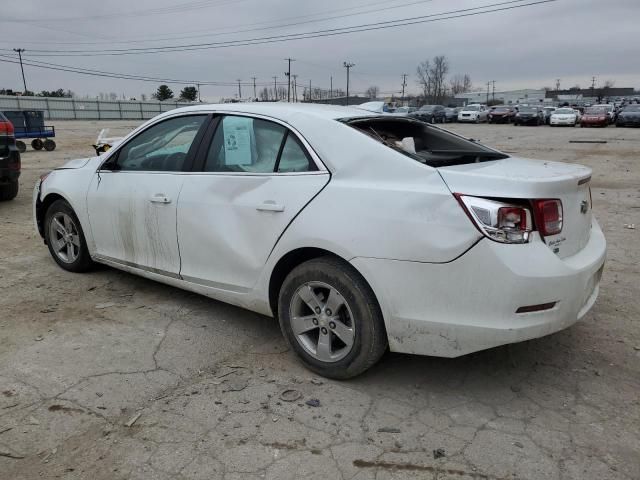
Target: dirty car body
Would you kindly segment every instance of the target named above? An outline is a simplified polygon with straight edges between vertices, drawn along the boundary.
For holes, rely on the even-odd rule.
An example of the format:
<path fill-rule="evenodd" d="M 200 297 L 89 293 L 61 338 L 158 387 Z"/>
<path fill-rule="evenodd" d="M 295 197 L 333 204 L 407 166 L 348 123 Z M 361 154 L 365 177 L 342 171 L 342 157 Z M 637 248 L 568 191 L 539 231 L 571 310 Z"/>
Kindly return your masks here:
<path fill-rule="evenodd" d="M 322 366 L 321 343 L 326 328 L 348 327 L 334 336 L 356 344 L 369 341 L 366 325 L 358 325 L 356 299 L 343 284 L 341 296 L 319 293 L 333 278 L 321 269 L 343 268 L 368 296 L 368 307 L 382 316 L 384 345 L 397 352 L 453 357 L 483 349 L 547 335 L 570 326 L 585 315 L 595 302 L 606 249 L 604 236 L 592 214 L 590 191 L 591 169 L 582 166 L 512 157 L 415 119 L 380 115 L 353 108 L 321 106 L 236 104 L 187 107 L 162 114 L 138 128 L 104 155 L 72 162 L 38 182 L 33 196 L 37 230 L 47 238 L 47 212 L 56 200 L 67 202 L 76 214 L 92 260 L 268 315 L 294 319 L 297 309 L 306 313 L 307 328 L 320 330 L 317 336 L 296 333 L 301 354 L 316 371 Z M 312 262 L 317 276 L 295 291 L 303 301 L 282 304 L 287 284 L 306 263 Z M 324 362 L 349 368 L 349 354 L 331 344 Z M 336 325 L 327 307 L 331 303 L 350 306 L 344 324 Z M 73 251 L 74 235 L 52 232 L 62 251 Z M 191 139 L 185 147 L 174 139 L 181 135 Z M 275 149 L 267 146 L 276 137 Z"/>

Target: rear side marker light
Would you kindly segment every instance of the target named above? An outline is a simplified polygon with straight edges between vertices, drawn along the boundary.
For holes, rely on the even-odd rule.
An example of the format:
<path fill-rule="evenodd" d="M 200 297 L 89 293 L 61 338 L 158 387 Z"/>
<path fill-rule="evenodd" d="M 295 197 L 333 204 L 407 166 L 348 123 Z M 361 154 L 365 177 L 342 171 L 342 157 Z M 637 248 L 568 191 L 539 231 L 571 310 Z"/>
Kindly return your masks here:
<path fill-rule="evenodd" d="M 541 235 L 544 236 L 557 235 L 562 231 L 563 223 L 563 211 L 562 202 L 558 199 L 544 199 L 540 200 L 533 200 L 534 212 L 536 223 Z"/>
<path fill-rule="evenodd" d="M 529 313 L 543 311 L 552 309 L 556 304 L 558 302 L 551 302 L 542 304 L 526 306 L 520 307 L 516 310 L 516 314 Z"/>

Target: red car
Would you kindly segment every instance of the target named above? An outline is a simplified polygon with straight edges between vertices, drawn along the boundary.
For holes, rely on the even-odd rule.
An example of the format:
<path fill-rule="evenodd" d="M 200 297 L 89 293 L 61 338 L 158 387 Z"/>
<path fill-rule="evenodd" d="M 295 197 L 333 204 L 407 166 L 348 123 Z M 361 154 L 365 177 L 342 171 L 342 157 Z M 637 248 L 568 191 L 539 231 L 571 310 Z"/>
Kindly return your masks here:
<path fill-rule="evenodd" d="M 586 108 L 581 120 L 581 127 L 587 127 L 596 126 L 607 127 L 609 123 L 609 118 L 605 109 L 596 107 Z"/>

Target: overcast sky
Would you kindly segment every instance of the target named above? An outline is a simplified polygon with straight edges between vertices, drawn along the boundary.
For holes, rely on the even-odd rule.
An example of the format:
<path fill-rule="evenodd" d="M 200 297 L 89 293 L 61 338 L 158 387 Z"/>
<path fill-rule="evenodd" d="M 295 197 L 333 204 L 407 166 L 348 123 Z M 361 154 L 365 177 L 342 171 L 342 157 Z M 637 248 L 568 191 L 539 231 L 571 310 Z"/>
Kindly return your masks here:
<path fill-rule="evenodd" d="M 238 79 L 273 83 L 273 76 L 284 82 L 285 57 L 293 57 L 292 72 L 299 75 L 297 83 L 329 88 L 331 75 L 334 87 L 345 88 L 346 76 L 343 61 L 353 62 L 351 91 L 360 93 L 373 84 L 385 92 L 400 92 L 403 73 L 407 73 L 408 92 L 418 92 L 415 72 L 418 62 L 441 54 L 449 58 L 451 73 L 469 73 L 476 88 L 483 88 L 487 81 L 496 80 L 496 90 L 555 86 L 556 77 L 561 79 L 561 89 L 577 84 L 587 88 L 595 74 L 598 84 L 612 78 L 617 86 L 640 87 L 640 0 L 564 0 L 494 13 L 351 34 L 249 46 L 138 55 L 102 56 L 36 56 L 36 50 L 95 50 L 152 47 L 237 40 L 307 32 L 429 15 L 494 4 L 502 0 L 328 0 L 318 1 L 288 0 L 107 0 L 67 0 L 59 3 L 48 0 L 21 0 L 4 9 L 0 21 L 0 55 L 18 55 L 6 49 L 25 48 L 24 59 L 119 73 L 166 78 L 232 82 Z M 111 92 L 132 97 L 153 93 L 158 83 L 93 77 L 26 66 L 27 87 L 31 90 L 70 89 L 80 96 Z M 0 88 L 23 89 L 19 65 L 0 62 Z M 203 86 L 202 98 L 213 101 L 237 94 L 237 86 Z M 176 94 L 183 85 L 169 84 Z M 245 97 L 253 88 L 243 87 Z"/>

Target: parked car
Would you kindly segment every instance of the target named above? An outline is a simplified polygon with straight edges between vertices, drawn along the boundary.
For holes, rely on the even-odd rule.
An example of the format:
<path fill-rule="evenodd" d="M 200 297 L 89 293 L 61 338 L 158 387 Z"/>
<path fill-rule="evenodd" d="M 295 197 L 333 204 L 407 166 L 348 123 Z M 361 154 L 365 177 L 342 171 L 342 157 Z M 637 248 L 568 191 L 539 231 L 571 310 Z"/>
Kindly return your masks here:
<path fill-rule="evenodd" d="M 16 145 L 14 129 L 13 124 L 0 112 L 0 200 L 3 201 L 14 199 L 17 195 L 19 191 L 19 178 L 21 171 L 21 164 L 20 153 Z"/>
<path fill-rule="evenodd" d="M 600 104 L 592 106 L 595 108 L 601 108 L 605 110 L 607 117 L 609 123 L 614 123 L 615 119 L 615 109 L 613 104 Z"/>
<path fill-rule="evenodd" d="M 636 126 L 640 126 L 640 105 L 636 104 L 630 104 L 625 106 L 618 115 L 616 121 L 616 127 Z"/>
<path fill-rule="evenodd" d="M 458 112 L 457 113 L 456 108 L 452 108 L 449 107 L 445 108 L 445 122 L 447 123 L 451 123 L 456 121 Z"/>
<path fill-rule="evenodd" d="M 463 107 L 459 112 L 457 120 L 460 122 L 475 122 L 473 123 L 487 122 L 488 117 L 488 113 L 484 106 L 475 104 L 474 104 Z"/>
<path fill-rule="evenodd" d="M 503 105 L 491 107 L 488 113 L 488 123 L 510 123 L 515 115 L 515 111 L 513 107 Z"/>
<path fill-rule="evenodd" d="M 409 114 L 415 112 L 417 109 L 417 107 L 403 106 L 397 108 L 394 112 L 396 114 Z"/>
<path fill-rule="evenodd" d="M 557 107 L 549 106 L 545 107 L 543 107 L 543 109 L 545 124 L 549 125 L 550 123 L 551 117 L 553 113 L 557 110 Z"/>
<path fill-rule="evenodd" d="M 445 107 L 441 105 L 424 105 L 417 110 L 411 113 L 410 116 L 429 123 L 446 123 L 446 116 Z"/>
<path fill-rule="evenodd" d="M 574 109 L 566 107 L 555 109 L 550 118 L 550 126 L 560 126 L 562 125 L 575 127 L 578 122 L 578 113 Z"/>
<path fill-rule="evenodd" d="M 541 108 L 528 106 L 520 106 L 514 118 L 513 122 L 515 126 L 522 125 L 539 125 L 544 124 L 544 114 Z"/>
<path fill-rule="evenodd" d="M 366 102 L 355 107 L 372 112 L 377 113 L 388 113 L 389 109 L 387 105 L 384 101 L 373 101 L 369 102 Z"/>
<path fill-rule="evenodd" d="M 605 238 L 592 213 L 590 193 L 591 169 L 583 166 L 513 157 L 410 117 L 377 114 L 359 109 L 324 105 L 241 103 L 191 106 L 168 111 L 143 124 L 102 156 L 75 160 L 41 177 L 34 191 L 35 222 L 55 262 L 66 271 L 85 272 L 98 262 L 277 318 L 286 339 L 308 368 L 330 378 L 348 378 L 367 370 L 387 351 L 453 357 L 508 343 L 544 336 L 566 328 L 583 317 L 596 301 L 606 250 Z"/>
<path fill-rule="evenodd" d="M 606 109 L 598 106 L 595 106 L 586 108 L 580 123 L 581 127 L 587 127 L 596 126 L 607 127 L 609 124 L 609 117 Z"/>

